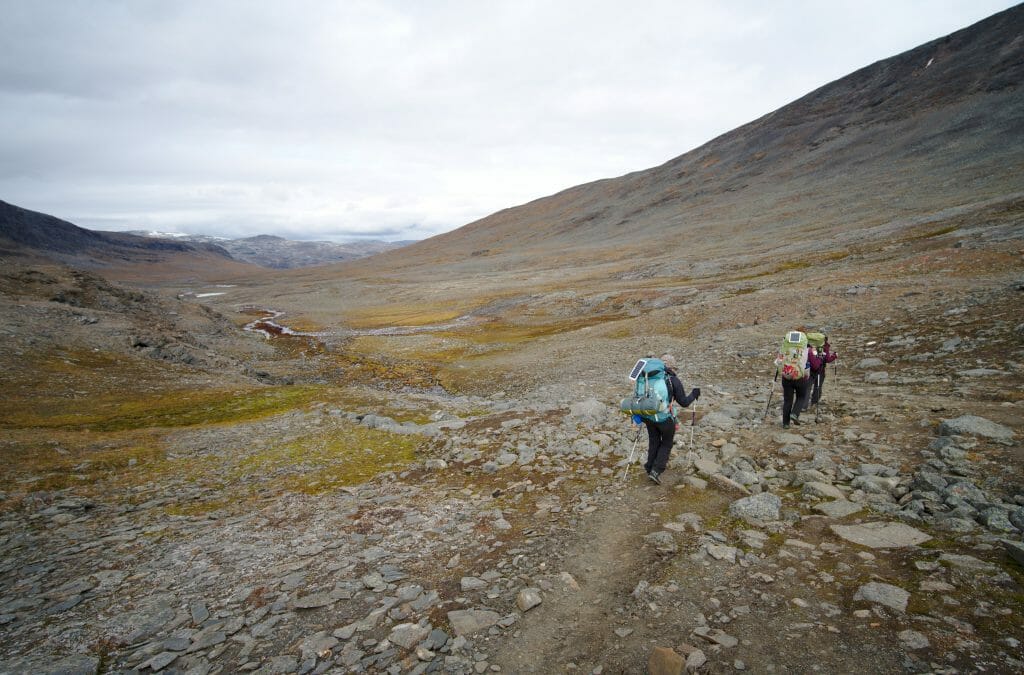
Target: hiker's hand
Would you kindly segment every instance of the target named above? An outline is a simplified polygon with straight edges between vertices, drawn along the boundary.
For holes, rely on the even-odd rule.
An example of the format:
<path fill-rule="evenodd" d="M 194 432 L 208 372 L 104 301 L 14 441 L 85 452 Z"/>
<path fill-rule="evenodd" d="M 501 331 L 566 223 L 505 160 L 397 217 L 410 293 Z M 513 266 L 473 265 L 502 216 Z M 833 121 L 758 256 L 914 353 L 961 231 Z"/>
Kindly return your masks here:
<path fill-rule="evenodd" d="M 701 394 L 701 390 L 698 388 L 693 388 L 691 392 L 691 397 L 695 401 L 699 399 Z"/>

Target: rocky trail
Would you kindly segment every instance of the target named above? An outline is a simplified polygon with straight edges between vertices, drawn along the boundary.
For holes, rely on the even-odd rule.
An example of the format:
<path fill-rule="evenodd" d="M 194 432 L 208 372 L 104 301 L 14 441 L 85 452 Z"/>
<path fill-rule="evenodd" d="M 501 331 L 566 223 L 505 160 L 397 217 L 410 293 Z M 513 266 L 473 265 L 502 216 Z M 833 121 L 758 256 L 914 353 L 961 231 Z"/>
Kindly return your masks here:
<path fill-rule="evenodd" d="M 0 520 L 0 625 L 4 645 L 0 672 L 324 673 L 650 672 L 844 672 L 853 670 L 943 672 L 1020 670 L 1021 532 L 1024 528 L 1024 494 L 1000 472 L 1002 454 L 1020 451 L 1011 428 L 979 417 L 959 415 L 942 422 L 911 410 L 948 410 L 949 401 L 918 388 L 919 400 L 904 405 L 871 377 L 870 363 L 850 382 L 840 381 L 820 419 L 783 433 L 773 416 L 761 421 L 768 390 L 753 380 L 708 388 L 692 446 L 683 427 L 663 486 L 651 484 L 637 466 L 620 481 L 633 430 L 610 406 L 594 398 L 564 408 L 554 401 L 525 405 L 502 398 L 474 401 L 482 413 L 466 421 L 438 413 L 441 422 L 403 427 L 430 437 L 415 463 L 359 486 L 313 495 L 274 489 L 274 481 L 260 482 L 257 501 L 189 516 L 180 506 L 216 499 L 218 490 L 184 483 L 149 486 L 133 494 L 84 499 L 68 494 L 33 494 Z M 247 427 L 176 433 L 180 461 L 252 452 L 253 441 L 357 424 L 400 430 L 389 419 L 316 405 Z"/>

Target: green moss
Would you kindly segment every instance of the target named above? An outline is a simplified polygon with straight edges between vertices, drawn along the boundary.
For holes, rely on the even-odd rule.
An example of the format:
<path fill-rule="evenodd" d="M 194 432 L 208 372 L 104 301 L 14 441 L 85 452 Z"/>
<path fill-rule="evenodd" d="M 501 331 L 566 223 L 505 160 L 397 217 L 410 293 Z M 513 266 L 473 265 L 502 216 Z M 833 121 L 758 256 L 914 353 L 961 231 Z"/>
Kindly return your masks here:
<path fill-rule="evenodd" d="M 364 482 L 381 473 L 402 470 L 415 460 L 416 451 L 424 441 L 419 436 L 395 434 L 353 425 L 347 425 L 330 433 L 308 437 L 270 447 L 242 458 L 229 472 L 227 478 L 229 482 L 272 477 L 279 486 L 288 491 L 316 494 Z"/>
<path fill-rule="evenodd" d="M 319 394 L 320 387 L 275 387 L 265 389 L 229 391 L 197 390 L 176 391 L 155 395 L 126 398 L 124 394 L 108 394 L 78 401 L 71 411 L 66 400 L 56 411 L 46 407 L 13 404 L 0 412 L 0 428 L 15 429 L 35 428 L 56 429 L 85 429 L 102 432 L 123 431 L 159 427 L 182 427 L 214 423 L 235 422 L 256 419 L 281 412 L 309 402 Z"/>

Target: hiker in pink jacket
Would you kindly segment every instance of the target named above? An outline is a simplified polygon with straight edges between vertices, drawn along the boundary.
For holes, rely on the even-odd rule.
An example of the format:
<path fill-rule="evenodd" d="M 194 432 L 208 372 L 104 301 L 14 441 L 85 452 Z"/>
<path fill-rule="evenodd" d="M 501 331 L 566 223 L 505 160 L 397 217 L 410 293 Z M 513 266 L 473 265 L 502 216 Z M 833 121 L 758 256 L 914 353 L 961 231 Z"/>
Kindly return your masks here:
<path fill-rule="evenodd" d="M 808 401 L 804 407 L 804 411 L 812 404 L 818 404 L 822 394 L 824 381 L 826 376 L 827 364 L 834 362 L 837 358 L 837 353 L 831 351 L 831 347 L 826 336 L 821 352 L 814 346 L 810 347 L 808 355 L 808 363 L 810 368 L 811 394 Z"/>

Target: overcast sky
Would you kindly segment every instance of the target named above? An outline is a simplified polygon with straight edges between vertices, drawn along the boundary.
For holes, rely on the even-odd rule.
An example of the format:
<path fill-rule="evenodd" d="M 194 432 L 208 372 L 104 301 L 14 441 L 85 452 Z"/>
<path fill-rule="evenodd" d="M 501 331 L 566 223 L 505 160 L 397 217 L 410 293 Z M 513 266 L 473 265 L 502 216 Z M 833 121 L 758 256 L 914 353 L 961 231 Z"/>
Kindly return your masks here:
<path fill-rule="evenodd" d="M 234 237 L 268 233 L 296 239 L 418 239 L 452 229 L 497 211 L 585 182 L 656 166 L 854 70 L 962 28 L 1016 3 L 981 0 L 740 1 L 410 0 L 300 0 L 265 2 L 254 0 L 0 0 L 0 199 L 97 230 L 153 229 Z"/>

